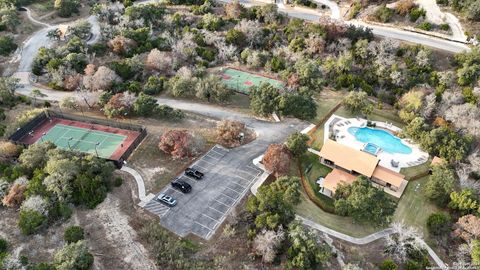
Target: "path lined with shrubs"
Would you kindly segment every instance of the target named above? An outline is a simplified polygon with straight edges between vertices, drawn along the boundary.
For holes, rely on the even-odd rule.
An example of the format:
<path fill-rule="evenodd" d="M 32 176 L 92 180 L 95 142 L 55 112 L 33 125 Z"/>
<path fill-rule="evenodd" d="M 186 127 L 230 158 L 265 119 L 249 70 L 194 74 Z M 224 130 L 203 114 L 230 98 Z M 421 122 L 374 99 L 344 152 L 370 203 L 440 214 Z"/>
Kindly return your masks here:
<path fill-rule="evenodd" d="M 358 238 L 347 235 L 331 229 L 301 216 L 297 215 L 296 219 L 300 220 L 303 224 L 320 231 L 325 233 L 336 238 L 358 245 L 364 245 L 380 239 L 384 238 L 388 236 L 394 232 L 392 228 L 388 228 L 372 234 L 361 238 Z M 428 245 L 428 244 L 421 240 L 425 248 L 431 257 L 435 262 L 441 269 L 447 269 L 447 266 L 440 258 Z"/>

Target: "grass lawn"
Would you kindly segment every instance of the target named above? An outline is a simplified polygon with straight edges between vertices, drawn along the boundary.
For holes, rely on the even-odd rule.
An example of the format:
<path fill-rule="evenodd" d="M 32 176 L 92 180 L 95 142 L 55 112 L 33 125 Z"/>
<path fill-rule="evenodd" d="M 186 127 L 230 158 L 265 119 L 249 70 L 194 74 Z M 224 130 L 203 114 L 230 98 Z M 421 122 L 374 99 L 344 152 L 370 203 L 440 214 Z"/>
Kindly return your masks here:
<path fill-rule="evenodd" d="M 342 101 L 343 95 L 340 94 L 342 93 L 332 91 L 330 90 L 325 90 L 321 92 L 313 96 L 313 97 L 317 104 L 317 115 L 312 121 L 313 123 L 317 123 L 323 119 L 338 103 Z"/>
<path fill-rule="evenodd" d="M 308 170 L 308 172 L 303 171 L 304 176 L 308 183 L 308 184 L 313 191 L 317 199 L 317 203 L 318 203 L 326 210 L 332 212 L 334 211 L 333 199 L 329 198 L 329 197 L 319 193 L 320 187 L 316 182 L 319 177 L 323 177 L 332 171 L 332 169 L 320 163 L 317 155 L 310 153 L 308 153 L 303 156 L 301 161 L 303 170 Z"/>
<path fill-rule="evenodd" d="M 415 166 L 406 168 L 402 168 L 400 172 L 401 173 L 405 175 L 407 180 L 411 179 L 411 178 L 424 173 L 428 172 L 429 168 L 430 168 L 431 160 L 428 161 L 422 164 Z"/>
<path fill-rule="evenodd" d="M 358 237 L 363 237 L 376 232 L 383 229 L 383 228 L 373 226 L 368 224 L 364 225 L 360 224 L 355 224 L 351 217 L 345 217 L 333 214 L 326 212 L 321 209 L 310 200 L 302 189 L 301 194 L 301 199 L 300 203 L 296 207 L 296 213 L 301 216 L 309 219 L 315 222 L 340 232 L 351 236 Z"/>
<path fill-rule="evenodd" d="M 404 221 L 408 225 L 418 227 L 422 231 L 425 238 L 428 239 L 428 232 L 426 228 L 426 222 L 429 215 L 433 213 L 442 211 L 427 199 L 423 194 L 423 189 L 425 185 L 428 180 L 428 176 L 423 178 L 409 182 L 409 183 L 403 195 L 398 204 L 396 211 L 394 215 L 394 221 Z"/>

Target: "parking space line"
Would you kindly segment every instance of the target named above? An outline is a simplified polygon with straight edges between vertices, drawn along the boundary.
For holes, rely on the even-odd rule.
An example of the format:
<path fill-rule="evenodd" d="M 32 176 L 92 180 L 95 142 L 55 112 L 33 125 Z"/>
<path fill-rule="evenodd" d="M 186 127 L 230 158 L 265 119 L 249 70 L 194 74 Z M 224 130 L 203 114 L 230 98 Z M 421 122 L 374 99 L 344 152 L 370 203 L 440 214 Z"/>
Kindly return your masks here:
<path fill-rule="evenodd" d="M 238 195 L 242 192 L 235 191 L 237 190 L 232 189 L 227 186 L 225 187 L 231 190 L 237 194 Z"/>
<path fill-rule="evenodd" d="M 252 179 L 247 179 L 243 177 L 239 174 L 236 175 L 236 176 L 248 182 L 252 181 L 250 180 Z"/>
<path fill-rule="evenodd" d="M 229 183 L 232 183 L 243 188 L 243 189 L 248 188 L 244 186 L 237 183 L 233 181 Z"/>
<path fill-rule="evenodd" d="M 244 173 L 245 173 L 251 176 L 256 177 L 257 175 L 258 174 L 254 174 L 249 172 L 245 170 L 240 171 Z"/>
<path fill-rule="evenodd" d="M 209 154 L 208 154 L 204 157 L 207 157 L 211 159 L 213 159 L 217 161 L 221 160 L 222 158 L 223 157 L 218 157 L 220 158 L 213 156 L 212 156 Z"/>
<path fill-rule="evenodd" d="M 246 166 L 246 167 L 255 171 L 261 171 L 261 169 L 256 167 L 254 167 L 249 164 L 247 165 Z"/>
<path fill-rule="evenodd" d="M 208 169 L 204 167 L 196 164 L 195 164 L 191 166 L 194 167 L 199 167 L 201 169 L 206 171 Z"/>
<path fill-rule="evenodd" d="M 211 232 L 213 230 L 208 227 L 196 221 L 194 221 L 195 223 L 203 227 Z"/>
<path fill-rule="evenodd" d="M 203 213 L 200 214 L 204 216 L 205 216 L 210 219 L 218 223 L 219 221 Z"/>
<path fill-rule="evenodd" d="M 203 158 L 200 160 L 198 161 L 205 162 L 211 165 L 215 165 L 215 164 L 207 161 Z"/>
<path fill-rule="evenodd" d="M 215 199 L 213 200 L 229 208 L 230 206 Z M 222 192 L 221 195 L 224 195 Z"/>
<path fill-rule="evenodd" d="M 234 201 L 236 201 L 236 199 L 227 195 L 222 192 L 220 194 L 224 196 L 229 198 L 230 199 Z"/>
<path fill-rule="evenodd" d="M 224 213 L 210 206 L 209 207 L 209 208 L 223 215 L 224 215 Z"/>
<path fill-rule="evenodd" d="M 182 195 L 183 195 L 183 193 L 173 188 L 170 188 L 170 187 L 166 190 L 171 190 Z"/>

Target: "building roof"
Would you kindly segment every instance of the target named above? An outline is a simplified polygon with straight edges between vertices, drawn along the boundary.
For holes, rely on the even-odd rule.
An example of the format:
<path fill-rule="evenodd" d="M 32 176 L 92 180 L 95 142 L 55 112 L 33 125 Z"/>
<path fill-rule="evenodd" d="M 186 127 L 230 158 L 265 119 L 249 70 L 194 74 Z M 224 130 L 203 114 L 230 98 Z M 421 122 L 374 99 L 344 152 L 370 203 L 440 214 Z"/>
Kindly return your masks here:
<path fill-rule="evenodd" d="M 402 182 L 404 181 L 405 176 L 401 174 L 391 170 L 385 167 L 378 165 L 374 171 L 372 177 L 383 181 L 392 185 L 396 187 L 400 187 Z"/>
<path fill-rule="evenodd" d="M 351 174 L 346 172 L 339 169 L 333 169 L 324 179 L 323 183 L 323 187 L 333 192 L 334 193 L 340 183 L 348 184 L 352 184 L 356 179 L 356 177 Z"/>
<path fill-rule="evenodd" d="M 354 171 L 370 178 L 372 175 L 379 161 L 377 157 L 359 150 L 344 145 L 332 140 L 327 140 L 321 150 L 319 156 L 324 158 L 333 162 L 338 166 L 343 168 L 347 170 Z"/>

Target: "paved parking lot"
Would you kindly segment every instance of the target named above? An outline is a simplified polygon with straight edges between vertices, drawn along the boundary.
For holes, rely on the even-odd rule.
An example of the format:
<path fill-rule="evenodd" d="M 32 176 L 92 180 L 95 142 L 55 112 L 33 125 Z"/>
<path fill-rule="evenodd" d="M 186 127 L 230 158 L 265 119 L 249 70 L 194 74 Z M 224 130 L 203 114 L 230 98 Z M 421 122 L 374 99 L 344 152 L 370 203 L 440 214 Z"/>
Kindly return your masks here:
<path fill-rule="evenodd" d="M 144 208 L 160 217 L 160 223 L 168 229 L 183 237 L 191 233 L 208 240 L 215 232 L 217 228 L 221 225 L 231 210 L 245 195 L 253 183 L 263 172 L 252 164 L 253 156 L 249 155 L 247 150 L 241 147 L 231 150 L 219 146 L 215 146 L 191 166 L 205 173 L 203 180 L 195 180 L 184 175 L 177 176 L 192 185 L 192 193 L 184 194 L 174 189 L 170 186 L 165 187 L 160 193 L 164 193 L 172 196 L 177 199 L 177 205 L 172 208 L 166 206 L 153 200 L 147 203 Z"/>

